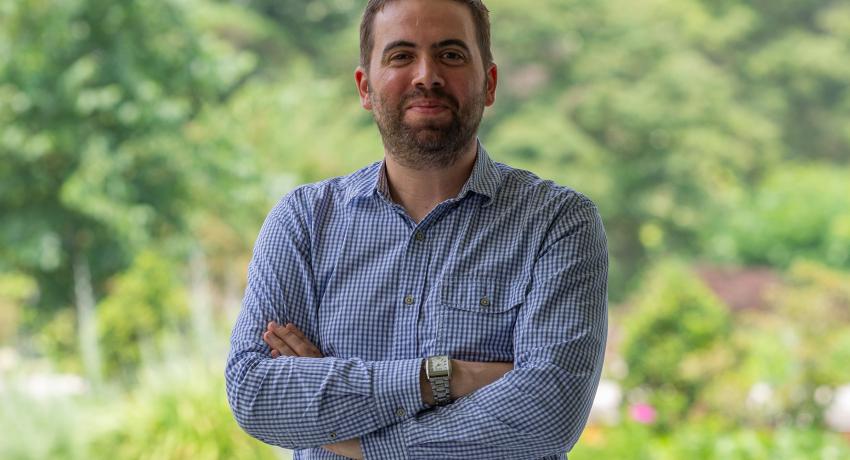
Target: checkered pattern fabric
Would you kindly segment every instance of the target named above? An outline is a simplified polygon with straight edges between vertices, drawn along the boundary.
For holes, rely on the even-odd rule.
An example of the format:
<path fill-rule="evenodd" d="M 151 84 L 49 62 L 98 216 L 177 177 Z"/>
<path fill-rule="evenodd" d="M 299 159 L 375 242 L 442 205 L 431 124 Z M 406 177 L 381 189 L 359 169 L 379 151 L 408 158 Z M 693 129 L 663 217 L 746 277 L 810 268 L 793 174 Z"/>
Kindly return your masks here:
<path fill-rule="evenodd" d="M 236 420 L 251 435 L 270 444 L 295 449 L 295 459 L 341 459 L 320 446 L 359 436 L 366 459 L 562 459 L 583 431 L 600 375 L 607 331 L 607 246 L 603 226 L 595 205 L 580 193 L 491 160 L 481 144 L 472 174 L 457 197 L 441 203 L 418 224 L 389 199 L 383 163 L 376 163 L 350 175 L 296 188 L 271 211 L 260 232 L 249 269 L 247 290 L 233 331 L 226 371 L 227 395 Z M 428 407 L 420 400 L 419 375 L 423 357 L 440 354 L 471 361 L 513 361 L 515 368 L 499 380 L 445 407 Z M 261 336 L 268 322 L 295 323 L 320 350 L 326 358 L 272 357 Z"/>

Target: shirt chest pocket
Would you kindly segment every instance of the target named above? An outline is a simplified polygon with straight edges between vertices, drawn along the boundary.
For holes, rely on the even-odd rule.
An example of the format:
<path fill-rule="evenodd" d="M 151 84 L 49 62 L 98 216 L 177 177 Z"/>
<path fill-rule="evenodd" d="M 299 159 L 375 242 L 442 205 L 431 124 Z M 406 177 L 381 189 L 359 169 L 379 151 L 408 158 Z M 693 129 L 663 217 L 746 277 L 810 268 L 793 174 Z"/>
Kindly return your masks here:
<path fill-rule="evenodd" d="M 517 316 L 524 300 L 524 289 L 522 285 L 470 279 L 457 279 L 443 283 L 440 292 L 440 317 L 438 329 L 438 349 L 457 359 L 475 361 L 513 361 L 514 331 Z"/>

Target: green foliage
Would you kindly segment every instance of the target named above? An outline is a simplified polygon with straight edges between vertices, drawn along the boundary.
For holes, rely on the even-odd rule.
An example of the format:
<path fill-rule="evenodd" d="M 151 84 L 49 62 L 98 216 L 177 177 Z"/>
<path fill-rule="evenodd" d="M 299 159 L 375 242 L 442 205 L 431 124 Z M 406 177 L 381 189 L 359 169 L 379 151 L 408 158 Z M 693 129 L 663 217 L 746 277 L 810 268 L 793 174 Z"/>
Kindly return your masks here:
<path fill-rule="evenodd" d="M 776 359 L 775 353 L 764 354 L 766 350 L 750 355 L 748 361 L 759 360 L 762 367 L 778 370 L 763 375 L 774 378 L 767 380 L 774 392 L 773 403 L 786 417 L 818 422 L 821 417 L 824 401 L 818 402 L 816 393 L 843 385 L 850 381 L 850 368 L 847 364 L 850 353 L 850 312 L 847 308 L 850 303 L 850 274 L 829 269 L 818 263 L 798 262 L 791 267 L 788 274 L 788 283 L 775 293 L 776 316 L 773 320 L 774 328 L 765 329 L 765 333 L 772 333 L 781 339 L 773 341 L 786 353 L 783 360 Z M 781 363 L 785 363 L 785 370 L 777 372 L 781 368 Z"/>
<path fill-rule="evenodd" d="M 11 273 L 0 273 L 0 346 L 9 343 L 16 336 L 22 314 L 22 306 L 37 295 L 38 292 L 36 282 L 31 278 L 21 274 Z"/>
<path fill-rule="evenodd" d="M 728 308 L 715 297 L 686 266 L 676 262 L 665 261 L 650 269 L 644 281 L 644 288 L 637 296 L 622 323 L 624 325 L 622 351 L 623 357 L 628 366 L 628 374 L 624 381 L 628 387 L 641 389 L 648 392 L 647 399 L 656 407 L 661 418 L 661 425 L 666 426 L 679 420 L 686 414 L 698 397 L 700 392 L 713 375 L 728 368 L 732 360 L 729 350 L 723 346 L 731 327 Z"/>
<path fill-rule="evenodd" d="M 850 313 L 846 310 L 850 302 L 850 275 L 810 262 L 798 262 L 789 270 L 786 282 L 771 293 L 771 311 L 737 314 L 734 329 L 726 347 L 738 357 L 735 366 L 713 376 L 702 391 L 699 403 L 702 410 L 723 415 L 729 424 L 746 423 L 755 426 L 792 426 L 797 423 L 819 425 L 831 390 L 850 381 L 850 369 L 846 364 L 850 358 Z"/>
<path fill-rule="evenodd" d="M 79 401 L 72 399 L 56 399 L 43 401 L 37 400 L 16 391 L 0 391 L 0 431 L 4 435 L 0 437 L 0 458 L 7 460 L 28 460 L 85 459 L 90 458 L 85 439 L 78 431 L 83 425 L 83 406 Z"/>
<path fill-rule="evenodd" d="M 93 439 L 90 447 L 94 458 L 151 459 L 278 459 L 274 449 L 251 438 L 241 430 L 232 417 L 225 397 L 223 371 L 183 358 L 173 357 L 161 365 L 147 367 L 138 387 L 121 402 L 99 416 L 114 422 L 111 429 L 103 431 Z"/>
<path fill-rule="evenodd" d="M 773 170 L 784 170 L 783 161 L 817 159 L 843 166 L 850 160 L 850 132 L 845 121 L 850 113 L 850 92 L 848 88 L 848 9 L 842 2 L 826 1 L 804 2 L 710 2 L 695 0 L 661 0 L 649 2 L 560 0 L 537 1 L 532 9 L 516 2 L 491 0 L 496 60 L 501 70 L 499 98 L 483 127 L 485 141 L 500 158 L 543 172 L 544 176 L 586 191 L 601 207 L 616 264 L 612 264 L 612 298 L 623 299 L 631 281 L 652 256 L 667 252 L 699 256 L 706 250 L 702 235 L 741 214 L 752 183 Z M 763 239 L 753 252 L 769 247 L 772 240 Z"/>
<path fill-rule="evenodd" d="M 78 324 L 75 310 L 68 308 L 56 312 L 50 319 L 40 326 L 40 332 L 37 338 L 38 350 L 48 358 L 61 370 L 69 372 L 83 373 L 80 354 L 73 351 L 78 349 Z"/>
<path fill-rule="evenodd" d="M 98 328 L 100 341 L 110 345 L 103 350 L 105 373 L 112 376 L 131 373 L 141 362 L 146 352 L 154 356 L 159 349 L 164 335 L 186 327 L 187 315 L 187 300 L 180 274 L 169 260 L 156 253 L 147 251 L 139 254 L 130 268 L 113 281 L 108 294 L 98 306 Z"/>
<path fill-rule="evenodd" d="M 568 457 L 572 460 L 598 459 L 661 460 L 676 460 L 680 459 L 709 460 L 720 458 L 731 460 L 804 459 L 814 458 L 839 460 L 850 455 L 850 445 L 837 434 L 808 429 L 749 430 L 742 428 L 730 429 L 710 422 L 683 425 L 669 435 L 659 436 L 644 427 L 631 423 L 625 423 L 615 428 L 601 429 L 590 436 L 586 433 Z"/>
<path fill-rule="evenodd" d="M 292 45 L 305 55 L 313 57 L 319 67 L 336 67 L 327 50 L 333 47 L 339 36 L 349 25 L 357 20 L 365 3 L 352 0 L 245 0 L 244 5 L 276 23 L 280 32 L 284 34 L 283 41 Z M 356 52 L 353 56 L 349 56 L 349 67 L 353 68 L 358 62 L 355 46 L 350 46 L 351 50 Z"/>
<path fill-rule="evenodd" d="M 798 359 L 791 350 L 799 343 L 793 331 L 788 324 L 760 314 L 736 316 L 735 327 L 727 346 L 738 357 L 735 366 L 713 376 L 702 390 L 699 403 L 702 410 L 713 414 L 722 415 L 729 428 L 743 424 L 751 426 L 790 425 L 798 407 L 794 400 L 801 395 L 792 393 L 800 389 L 801 379 Z"/>
<path fill-rule="evenodd" d="M 169 0 L 147 2 L 86 0 L 68 1 L 27 0 L 4 5 L 0 19 L 0 47 L 5 57 L 0 62 L 0 198 L 0 257 L 4 264 L 36 276 L 43 294 L 38 304 L 49 310 L 73 304 L 70 267 L 83 257 L 88 260 L 96 288 L 128 262 L 137 248 L 174 235 L 185 226 L 186 212 L 193 207 L 185 173 L 204 158 L 188 154 L 181 128 L 207 103 L 229 89 L 249 64 L 188 25 L 183 11 Z"/>
<path fill-rule="evenodd" d="M 850 274 L 829 269 L 818 263 L 800 262 L 793 265 L 789 272 L 789 284 L 777 293 L 778 314 L 793 326 L 799 337 L 799 345 L 793 349 L 804 361 L 804 367 L 813 385 L 831 385 L 835 386 L 850 382 L 850 367 L 841 364 L 843 357 L 847 357 L 850 349 L 844 347 L 850 336 Z"/>
<path fill-rule="evenodd" d="M 180 357 L 176 354 L 163 362 L 147 363 L 137 388 L 125 394 L 114 389 L 104 394 L 108 399 L 85 396 L 54 396 L 45 400 L 35 399 L 24 393 L 7 389 L 0 392 L 0 458 L 6 460 L 175 459 L 286 459 L 275 449 L 249 437 L 233 420 L 226 402 L 222 369 L 208 367 L 185 353 Z"/>
<path fill-rule="evenodd" d="M 850 170 L 827 165 L 807 164 L 787 164 L 780 169 L 773 171 L 756 186 L 752 195 L 742 195 L 717 212 L 728 217 L 718 219 L 704 231 L 707 248 L 716 258 L 751 265 L 790 266 L 794 260 L 804 258 L 823 261 L 835 267 L 850 268 Z"/>

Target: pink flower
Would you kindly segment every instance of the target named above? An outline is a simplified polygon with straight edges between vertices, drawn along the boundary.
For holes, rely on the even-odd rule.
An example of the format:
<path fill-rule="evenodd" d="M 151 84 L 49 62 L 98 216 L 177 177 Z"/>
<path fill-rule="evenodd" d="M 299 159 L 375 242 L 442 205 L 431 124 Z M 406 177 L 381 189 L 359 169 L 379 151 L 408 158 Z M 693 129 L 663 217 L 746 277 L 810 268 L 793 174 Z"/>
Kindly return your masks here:
<path fill-rule="evenodd" d="M 632 419 L 639 423 L 648 425 L 654 423 L 657 417 L 657 412 L 651 405 L 644 403 L 640 403 L 634 404 L 629 408 L 629 413 Z"/>

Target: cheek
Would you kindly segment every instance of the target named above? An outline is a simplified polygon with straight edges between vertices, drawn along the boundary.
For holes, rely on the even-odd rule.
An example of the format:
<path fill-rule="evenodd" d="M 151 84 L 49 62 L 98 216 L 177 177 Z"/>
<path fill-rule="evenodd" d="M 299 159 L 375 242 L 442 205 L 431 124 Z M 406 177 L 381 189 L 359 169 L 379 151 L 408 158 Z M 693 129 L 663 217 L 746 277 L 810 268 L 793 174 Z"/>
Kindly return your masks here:
<path fill-rule="evenodd" d="M 389 77 L 381 82 L 381 88 L 379 92 L 384 99 L 396 101 L 405 94 L 409 87 L 404 81 L 402 77 L 394 76 L 396 77 Z"/>

